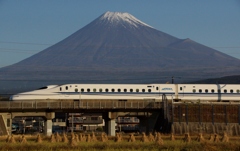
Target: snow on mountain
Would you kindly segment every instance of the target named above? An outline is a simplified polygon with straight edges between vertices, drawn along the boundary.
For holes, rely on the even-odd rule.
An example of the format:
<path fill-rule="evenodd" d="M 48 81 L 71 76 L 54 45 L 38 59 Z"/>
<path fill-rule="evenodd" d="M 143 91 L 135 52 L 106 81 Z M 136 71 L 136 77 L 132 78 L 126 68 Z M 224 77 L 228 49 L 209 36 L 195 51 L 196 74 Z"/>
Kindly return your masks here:
<path fill-rule="evenodd" d="M 134 27 L 138 28 L 140 26 L 147 26 L 151 28 L 154 28 L 149 25 L 139 20 L 130 14 L 125 12 L 124 13 L 120 12 L 109 12 L 109 11 L 105 13 L 99 18 L 102 21 L 107 21 L 108 23 L 115 24 L 119 24 L 120 22 L 124 22 L 134 26 Z"/>

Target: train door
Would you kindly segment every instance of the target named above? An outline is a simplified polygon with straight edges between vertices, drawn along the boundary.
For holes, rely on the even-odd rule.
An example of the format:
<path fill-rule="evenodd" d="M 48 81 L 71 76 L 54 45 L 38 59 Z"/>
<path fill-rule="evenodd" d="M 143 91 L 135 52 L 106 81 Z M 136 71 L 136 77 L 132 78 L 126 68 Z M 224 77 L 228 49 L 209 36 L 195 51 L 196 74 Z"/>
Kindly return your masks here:
<path fill-rule="evenodd" d="M 175 100 L 178 100 L 179 98 L 178 85 L 179 84 L 175 84 Z"/>
<path fill-rule="evenodd" d="M 156 89 L 152 92 L 155 92 L 155 99 L 158 103 L 159 100 L 159 103 L 162 98 L 162 94 L 160 94 L 160 85 L 156 85 L 152 88 Z"/>
<path fill-rule="evenodd" d="M 178 88 L 178 95 L 179 99 L 183 99 L 185 95 L 185 90 L 186 86 L 182 85 L 179 85 Z"/>
<path fill-rule="evenodd" d="M 157 94 L 157 98 L 160 98 L 160 85 L 156 85 L 155 89 L 156 89 Z"/>
<path fill-rule="evenodd" d="M 66 98 L 64 99 L 69 98 L 69 86 L 67 84 L 65 87 L 64 98 Z"/>

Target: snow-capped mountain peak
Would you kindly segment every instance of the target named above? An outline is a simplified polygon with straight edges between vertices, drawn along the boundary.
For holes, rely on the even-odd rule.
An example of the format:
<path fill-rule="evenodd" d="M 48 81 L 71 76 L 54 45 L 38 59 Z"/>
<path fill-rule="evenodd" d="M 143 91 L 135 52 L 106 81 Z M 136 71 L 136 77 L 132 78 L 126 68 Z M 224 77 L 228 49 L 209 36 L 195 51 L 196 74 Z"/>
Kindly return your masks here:
<path fill-rule="evenodd" d="M 107 21 L 114 24 L 116 23 L 117 25 L 118 23 L 123 21 L 129 23 L 131 25 L 132 25 L 137 28 L 140 26 L 147 26 L 151 28 L 154 28 L 149 25 L 141 21 L 130 14 L 125 12 L 124 13 L 122 12 L 109 12 L 109 11 L 105 13 L 101 16 L 100 15 L 100 20 L 105 21 Z"/>

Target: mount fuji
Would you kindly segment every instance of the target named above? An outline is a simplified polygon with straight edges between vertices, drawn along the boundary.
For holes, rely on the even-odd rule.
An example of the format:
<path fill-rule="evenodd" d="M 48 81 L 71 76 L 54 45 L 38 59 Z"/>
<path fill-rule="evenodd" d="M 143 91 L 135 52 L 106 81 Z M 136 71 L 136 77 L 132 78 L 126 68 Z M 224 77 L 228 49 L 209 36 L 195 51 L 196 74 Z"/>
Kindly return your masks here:
<path fill-rule="evenodd" d="M 87 25 L 63 40 L 44 50 L 28 58 L 17 63 L 0 69 L 0 79 L 26 79 L 39 80 L 43 79 L 54 80 L 58 79 L 65 80 L 80 80 L 84 82 L 88 82 L 92 80 L 97 80 L 109 83 L 118 81 L 120 83 L 128 83 L 127 79 L 145 79 L 139 82 L 166 82 L 161 80 L 161 77 L 178 76 L 182 77 L 191 75 L 193 77 L 216 77 L 236 74 L 240 74 L 240 60 L 203 45 L 196 42 L 190 39 L 180 39 L 160 31 L 136 18 L 129 13 L 113 12 L 106 12 Z"/>

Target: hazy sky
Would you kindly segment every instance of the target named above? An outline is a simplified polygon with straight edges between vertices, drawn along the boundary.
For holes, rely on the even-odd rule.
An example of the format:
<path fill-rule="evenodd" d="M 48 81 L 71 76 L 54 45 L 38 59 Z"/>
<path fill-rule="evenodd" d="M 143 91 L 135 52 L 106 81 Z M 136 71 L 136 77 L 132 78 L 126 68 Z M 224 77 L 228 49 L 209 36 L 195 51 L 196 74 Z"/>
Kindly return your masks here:
<path fill-rule="evenodd" d="M 13 64 L 33 55 L 56 43 L 70 35 L 86 25 L 107 11 L 122 12 L 128 12 L 140 20 L 161 31 L 181 39 L 189 38 L 197 42 L 223 52 L 229 55 L 240 59 L 240 0 L 150 0 L 120 0 L 116 1 L 110 0 L 73 0 L 69 1 L 65 0 L 5 0 L 0 0 L 0 67 L 2 67 Z"/>

